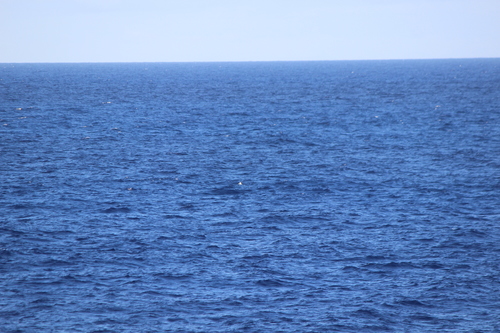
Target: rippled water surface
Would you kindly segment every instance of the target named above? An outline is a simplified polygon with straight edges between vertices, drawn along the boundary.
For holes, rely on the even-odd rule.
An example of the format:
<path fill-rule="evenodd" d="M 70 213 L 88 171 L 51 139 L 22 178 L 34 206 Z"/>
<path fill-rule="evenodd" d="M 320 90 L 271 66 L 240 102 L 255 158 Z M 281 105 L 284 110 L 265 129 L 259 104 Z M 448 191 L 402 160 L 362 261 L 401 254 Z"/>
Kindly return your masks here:
<path fill-rule="evenodd" d="M 0 332 L 444 332 L 499 332 L 500 324 L 500 59 L 406 61 L 140 64 L 0 64 Z"/>

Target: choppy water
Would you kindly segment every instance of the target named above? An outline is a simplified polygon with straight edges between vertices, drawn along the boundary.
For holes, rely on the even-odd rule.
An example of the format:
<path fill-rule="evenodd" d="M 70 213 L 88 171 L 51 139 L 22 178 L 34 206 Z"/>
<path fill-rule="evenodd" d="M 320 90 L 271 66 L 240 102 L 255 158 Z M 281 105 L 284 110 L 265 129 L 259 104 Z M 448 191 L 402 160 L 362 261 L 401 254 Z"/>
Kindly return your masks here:
<path fill-rule="evenodd" d="M 0 64 L 0 332 L 425 332 L 500 332 L 500 59 L 406 61 L 148 64 Z"/>

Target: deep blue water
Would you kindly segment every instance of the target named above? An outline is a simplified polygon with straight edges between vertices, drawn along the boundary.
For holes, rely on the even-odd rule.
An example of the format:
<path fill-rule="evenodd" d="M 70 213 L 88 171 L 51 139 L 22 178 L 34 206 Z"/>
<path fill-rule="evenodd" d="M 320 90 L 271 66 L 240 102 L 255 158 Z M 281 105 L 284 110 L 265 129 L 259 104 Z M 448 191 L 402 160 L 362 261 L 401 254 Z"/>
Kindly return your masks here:
<path fill-rule="evenodd" d="M 455 60 L 231 63 L 57 64 L 0 64 L 0 332 L 500 332 L 500 59 Z"/>

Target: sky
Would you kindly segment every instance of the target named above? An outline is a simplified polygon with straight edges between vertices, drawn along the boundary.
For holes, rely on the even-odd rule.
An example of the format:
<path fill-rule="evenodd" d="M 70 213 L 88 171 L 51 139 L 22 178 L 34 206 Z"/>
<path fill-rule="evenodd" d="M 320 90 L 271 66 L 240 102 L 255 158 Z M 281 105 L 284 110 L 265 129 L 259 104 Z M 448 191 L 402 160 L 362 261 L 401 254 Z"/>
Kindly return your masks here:
<path fill-rule="evenodd" d="M 500 0 L 0 0 L 0 63 L 21 62 L 202 62 L 225 61 L 280 61 L 467 58 L 500 57 Z"/>

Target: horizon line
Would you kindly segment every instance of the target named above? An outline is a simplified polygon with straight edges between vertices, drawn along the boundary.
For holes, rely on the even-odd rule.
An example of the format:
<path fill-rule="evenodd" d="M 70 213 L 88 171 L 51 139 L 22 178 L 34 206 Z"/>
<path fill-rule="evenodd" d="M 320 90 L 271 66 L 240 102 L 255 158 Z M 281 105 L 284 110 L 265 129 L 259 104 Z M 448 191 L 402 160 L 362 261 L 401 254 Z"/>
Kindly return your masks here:
<path fill-rule="evenodd" d="M 436 60 L 463 60 L 486 59 L 500 59 L 500 57 L 467 57 L 463 58 L 459 57 L 444 57 L 442 58 L 394 58 L 372 59 L 346 59 L 324 60 L 227 60 L 205 61 L 45 61 L 33 62 L 29 61 L 25 62 L 20 61 L 18 62 L 0 62 L 1 65 L 8 64 L 121 64 L 129 64 L 136 63 L 134 64 L 153 63 L 225 63 L 247 63 L 292 62 L 335 62 L 358 61 L 395 61 Z"/>

